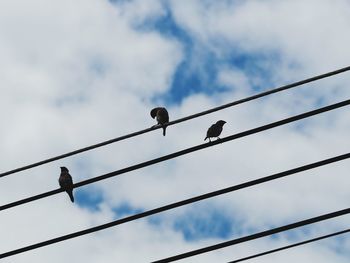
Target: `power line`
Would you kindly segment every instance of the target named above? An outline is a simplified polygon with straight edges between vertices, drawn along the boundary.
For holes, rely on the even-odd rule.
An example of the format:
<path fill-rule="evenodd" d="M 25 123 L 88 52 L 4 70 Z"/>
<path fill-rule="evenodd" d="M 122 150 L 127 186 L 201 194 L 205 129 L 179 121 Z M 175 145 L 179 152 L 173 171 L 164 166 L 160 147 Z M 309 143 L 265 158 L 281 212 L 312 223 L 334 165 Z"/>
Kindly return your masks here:
<path fill-rule="evenodd" d="M 350 158 L 350 153 L 323 160 L 278 173 L 265 177 L 243 183 L 226 188 L 204 194 L 180 201 L 163 206 L 120 219 L 104 224 L 58 237 L 53 239 L 44 241 L 1 254 L 0 253 L 0 258 L 2 258 L 10 256 L 53 244 L 84 235 L 99 231 L 122 224 L 153 215 L 173 209 L 210 198 L 253 186 L 288 176 L 318 167 Z"/>
<path fill-rule="evenodd" d="M 256 254 L 246 257 L 231 261 L 227 263 L 233 263 L 242 262 L 251 259 L 274 253 L 284 250 L 290 249 L 295 247 L 307 244 L 318 241 L 328 238 L 344 234 L 350 232 L 350 229 L 346 229 L 346 230 L 341 231 L 330 234 L 307 240 L 289 245 L 277 248 L 277 249 L 270 250 L 260 253 Z"/>
<path fill-rule="evenodd" d="M 204 111 L 185 117 L 172 121 L 167 124 L 169 126 L 179 123 L 202 116 L 227 108 L 241 104 L 260 98 L 276 93 L 300 86 L 308 83 L 332 76 L 345 72 L 350 70 L 350 66 L 323 74 L 319 75 L 277 88 L 268 90 L 264 92 L 260 93 L 241 99 Z M 160 128 L 160 126 L 153 127 L 142 130 L 99 143 L 79 149 L 37 162 L 18 168 L 1 173 L 0 177 L 3 177 L 39 166 L 71 156 L 84 152 L 120 141 L 133 137 L 147 133 Z"/>
<path fill-rule="evenodd" d="M 186 258 L 205 253 L 241 243 L 246 242 L 275 234 L 315 223 L 337 217 L 345 215 L 350 213 L 350 208 L 349 208 L 319 216 L 279 227 L 273 229 L 267 230 L 250 235 L 238 238 L 220 243 L 195 250 L 187 252 L 170 257 L 152 262 L 153 263 L 164 263 L 171 262 Z"/>
<path fill-rule="evenodd" d="M 76 188 L 110 178 L 125 173 L 139 169 L 162 162 L 171 159 L 203 149 L 219 144 L 234 140 L 240 138 L 257 133 L 287 124 L 292 122 L 310 117 L 319 114 L 342 107 L 346 106 L 350 104 L 350 100 L 346 100 L 341 102 L 337 103 L 304 113 L 261 126 L 248 130 L 222 138 L 218 140 L 202 144 L 192 147 L 144 162 L 134 165 L 112 172 L 92 178 L 79 182 L 73 185 L 74 188 Z M 26 198 L 10 203 L 0 206 L 0 211 L 4 210 L 20 205 L 40 199 L 53 195 L 57 194 L 64 191 L 63 189 L 57 189 Z"/>

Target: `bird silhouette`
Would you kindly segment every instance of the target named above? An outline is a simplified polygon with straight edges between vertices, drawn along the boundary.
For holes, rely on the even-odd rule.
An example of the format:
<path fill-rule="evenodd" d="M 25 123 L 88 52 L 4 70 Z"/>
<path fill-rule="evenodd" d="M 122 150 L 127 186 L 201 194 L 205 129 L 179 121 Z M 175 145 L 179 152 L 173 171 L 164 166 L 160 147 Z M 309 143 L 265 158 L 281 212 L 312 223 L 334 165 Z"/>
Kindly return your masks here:
<path fill-rule="evenodd" d="M 168 111 L 163 107 L 157 107 L 153 109 L 152 109 L 150 113 L 150 114 L 152 118 L 156 118 L 158 125 L 161 125 L 163 129 L 163 136 L 167 135 L 166 134 L 166 129 L 167 125 L 165 125 L 169 122 L 169 118 Z"/>
<path fill-rule="evenodd" d="M 59 183 L 60 187 L 66 191 L 70 198 L 73 203 L 74 203 L 73 188 L 73 183 L 71 175 L 69 174 L 69 170 L 65 167 L 60 167 L 61 171 L 59 179 Z"/>
<path fill-rule="evenodd" d="M 207 134 L 204 140 L 209 139 L 209 142 L 211 142 L 210 138 L 217 137 L 219 139 L 220 139 L 219 136 L 221 133 L 223 129 L 223 127 L 226 122 L 222 120 L 219 120 L 214 124 L 210 126 L 207 132 Z"/>

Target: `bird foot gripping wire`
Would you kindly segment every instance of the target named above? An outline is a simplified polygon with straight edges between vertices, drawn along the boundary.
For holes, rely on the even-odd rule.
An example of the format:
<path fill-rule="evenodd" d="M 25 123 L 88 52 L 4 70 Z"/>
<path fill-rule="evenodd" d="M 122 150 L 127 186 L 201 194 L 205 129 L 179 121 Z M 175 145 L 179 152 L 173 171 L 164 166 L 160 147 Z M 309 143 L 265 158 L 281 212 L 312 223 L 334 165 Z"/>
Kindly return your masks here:
<path fill-rule="evenodd" d="M 163 126 L 161 124 L 158 124 L 151 126 L 151 128 L 157 128 Z"/>

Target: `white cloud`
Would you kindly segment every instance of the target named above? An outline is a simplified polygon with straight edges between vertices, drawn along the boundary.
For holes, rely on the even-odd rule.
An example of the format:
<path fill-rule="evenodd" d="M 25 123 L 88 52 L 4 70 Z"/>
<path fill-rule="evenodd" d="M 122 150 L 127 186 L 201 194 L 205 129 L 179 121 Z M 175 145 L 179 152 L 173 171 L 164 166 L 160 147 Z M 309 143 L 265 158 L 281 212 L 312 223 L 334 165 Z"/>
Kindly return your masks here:
<path fill-rule="evenodd" d="M 154 121 L 149 115 L 153 97 L 168 90 L 178 63 L 184 58 L 181 44 L 173 38 L 169 39 L 152 30 L 136 30 L 137 26 L 147 19 L 164 14 L 164 3 L 160 1 L 134 1 L 117 4 L 95 0 L 50 2 L 38 0 L 26 1 L 1 1 L 0 6 L 0 55 L 1 119 L 4 125 L 0 132 L 2 171 L 67 151 L 153 125 Z M 211 148 L 139 171 L 126 174 L 95 184 L 105 198 L 98 211 L 91 211 L 69 203 L 67 196 L 63 194 L 3 212 L 0 218 L 0 233 L 8 239 L 0 244 L 2 252 L 59 235 L 113 220 L 114 215 L 112 209 L 126 202 L 138 208 L 147 209 L 277 172 L 346 152 L 349 148 L 347 137 L 350 130 L 348 109 L 341 109 L 303 122 L 302 126 L 291 125 Z M 285 84 L 292 81 L 346 65 L 349 38 L 345 33 L 350 20 L 347 1 L 258 1 L 240 2 L 180 1 L 172 1 L 170 6 L 177 23 L 191 34 L 197 48 L 207 48 L 224 57 L 237 47 L 237 52 L 260 53 L 275 52 L 281 55 L 280 60 L 268 61 L 262 66 L 273 74 L 272 82 Z M 81 180 L 117 169 L 203 142 L 207 128 L 218 119 L 228 120 L 222 136 L 241 131 L 311 109 L 322 100 L 328 103 L 347 98 L 349 78 L 345 75 L 321 82 L 213 114 L 169 128 L 165 138 L 158 131 L 2 179 L 0 186 L 2 204 L 57 187 L 58 167 L 63 164 L 69 167 L 76 182 Z M 279 225 L 344 208 L 349 200 L 346 161 L 338 164 L 308 172 L 286 179 L 215 199 L 210 204 L 219 207 L 229 215 L 243 217 L 247 227 L 265 228 L 271 224 Z M 176 216 L 181 216 L 193 207 L 187 207 L 164 214 L 165 222 L 157 226 L 143 220 L 4 260 L 4 262 L 60 262 L 64 261 L 105 262 L 111 261 L 136 262 L 148 261 L 222 241 L 213 238 L 191 243 L 185 241 L 180 233 L 171 228 Z M 253 89 L 252 84 L 263 84 L 263 80 L 247 74 L 244 70 L 223 64 L 217 77 L 217 82 L 235 88 L 217 96 L 196 94 L 169 108 L 171 119 L 197 112 L 251 93 Z M 287 262 L 292 261 L 345 262 L 345 258 L 338 254 L 328 246 L 316 245 L 274 256 L 274 260 Z M 252 250 L 254 246 L 248 244 L 238 251 L 227 249 L 189 260 L 205 262 L 231 260 Z M 266 249 L 285 240 L 271 241 L 255 242 L 257 248 Z M 346 219 L 322 225 L 329 230 L 346 225 Z M 265 257 L 258 262 L 271 262 L 271 258 Z"/>

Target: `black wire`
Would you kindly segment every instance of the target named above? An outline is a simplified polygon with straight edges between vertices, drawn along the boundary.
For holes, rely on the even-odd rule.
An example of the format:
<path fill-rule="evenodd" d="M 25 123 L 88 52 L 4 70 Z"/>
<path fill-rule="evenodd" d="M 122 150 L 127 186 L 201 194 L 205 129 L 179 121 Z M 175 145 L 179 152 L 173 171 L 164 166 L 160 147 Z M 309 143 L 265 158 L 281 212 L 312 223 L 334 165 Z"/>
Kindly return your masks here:
<path fill-rule="evenodd" d="M 347 100 L 337 103 L 301 114 L 297 115 L 268 124 L 255 128 L 248 130 L 214 141 L 202 144 L 189 148 L 160 157 L 128 167 L 109 173 L 79 182 L 73 185 L 74 188 L 76 188 L 110 178 L 125 173 L 139 169 L 174 158 L 193 152 L 219 144 L 234 140 L 240 138 L 257 133 L 267 130 L 290 123 L 295 121 L 303 119 L 338 108 L 343 107 L 350 104 L 350 100 Z M 65 190 L 59 189 L 54 190 L 26 198 L 10 203 L 0 206 L 0 211 L 4 210 L 20 205 L 40 199 L 63 192 Z"/>
<path fill-rule="evenodd" d="M 186 258 L 205 253 L 230 246 L 249 241 L 268 236 L 282 232 L 300 227 L 311 224 L 330 219 L 336 217 L 342 216 L 350 213 L 350 208 L 349 208 L 327 214 L 304 220 L 272 229 L 260 232 L 250 235 L 238 238 L 220 243 L 195 250 L 187 252 L 170 257 L 152 262 L 153 263 L 164 263 L 171 262 Z"/>
<path fill-rule="evenodd" d="M 322 240 L 328 238 L 344 234 L 350 232 L 350 229 L 346 229 L 346 230 L 341 231 L 330 234 L 307 240 L 289 245 L 281 247 L 271 250 L 256 254 L 246 257 L 231 261 L 227 263 L 235 263 L 244 261 L 255 258 L 270 254 L 275 253 L 280 251 L 285 250 L 299 246 L 314 242 Z"/>
<path fill-rule="evenodd" d="M 245 98 L 213 108 L 205 111 L 172 121 L 167 124 L 169 126 L 195 118 L 209 114 L 220 110 L 254 100 L 262 97 L 293 88 L 318 80 L 339 74 L 350 70 L 350 66 L 340 69 L 306 79 L 290 84 L 273 89 Z M 150 128 L 149 128 L 132 133 L 109 140 L 89 146 L 66 153 L 34 163 L 18 168 L 1 173 L 0 177 L 4 177 L 8 175 L 16 173 L 36 167 L 48 163 L 71 156 L 87 151 L 110 144 L 133 137 L 161 128 L 160 126 L 155 126 Z"/>
<path fill-rule="evenodd" d="M 194 197 L 173 203 L 137 214 L 120 219 L 101 225 L 62 236 L 49 240 L 48 240 L 15 250 L 0 254 L 0 258 L 6 257 L 53 244 L 84 235 L 99 231 L 115 226 L 153 215 L 176 208 L 210 198 L 253 186 L 301 172 L 349 158 L 350 158 L 350 153 L 342 155 L 309 164 L 261 178 L 226 188 Z"/>

